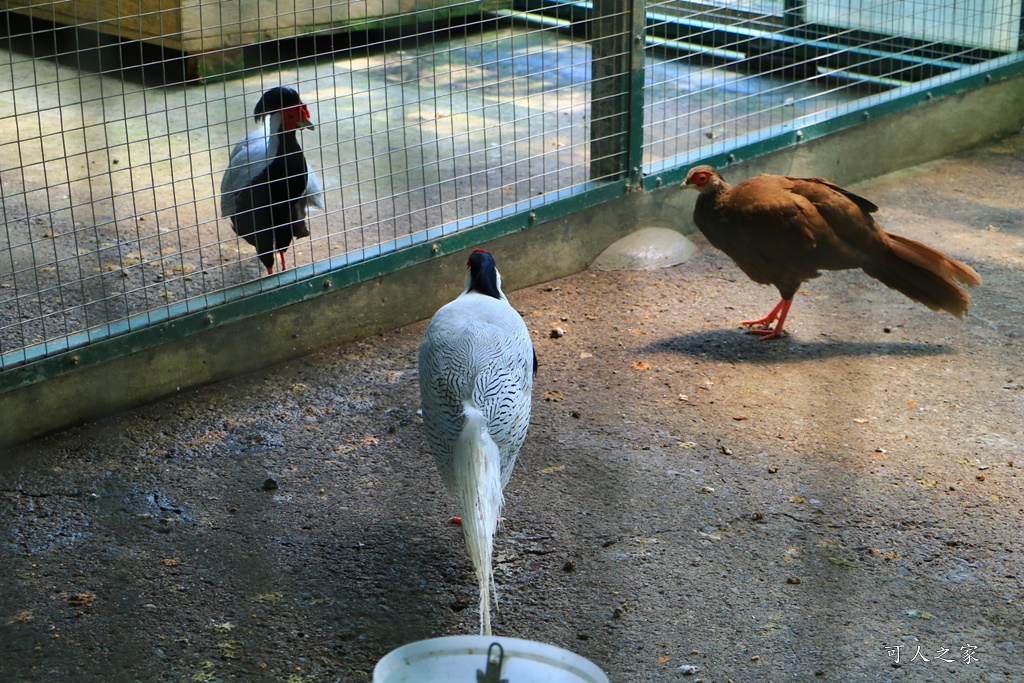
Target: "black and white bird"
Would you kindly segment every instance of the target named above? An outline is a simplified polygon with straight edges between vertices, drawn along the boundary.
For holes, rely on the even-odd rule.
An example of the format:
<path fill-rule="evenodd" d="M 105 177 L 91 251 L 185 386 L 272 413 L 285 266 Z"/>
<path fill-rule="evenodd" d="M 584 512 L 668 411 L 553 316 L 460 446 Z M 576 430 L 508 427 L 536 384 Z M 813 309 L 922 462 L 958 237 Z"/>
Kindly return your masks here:
<path fill-rule="evenodd" d="M 477 249 L 469 255 L 465 292 L 439 310 L 430 322 L 419 350 L 419 377 L 423 418 L 427 439 L 442 480 L 458 501 L 466 544 L 478 578 L 481 634 L 491 634 L 490 607 L 495 594 L 492 564 L 493 544 L 503 503 L 503 493 L 527 434 L 530 419 L 533 379 L 538 363 L 526 324 L 501 291 L 501 278 L 490 253 Z"/>
<path fill-rule="evenodd" d="M 269 274 L 273 273 L 276 253 L 281 255 L 281 270 L 288 269 L 284 253 L 294 238 L 308 237 L 310 233 L 305 219 L 309 206 L 325 210 L 322 185 L 303 153 L 296 134 L 297 129 L 313 127 L 308 108 L 294 89 L 287 87 L 275 87 L 266 91 L 254 107 L 254 120 L 262 126 L 237 143 L 231 153 L 229 164 L 221 183 L 221 216 L 230 218 L 233 231 L 256 248 L 257 254 Z"/>

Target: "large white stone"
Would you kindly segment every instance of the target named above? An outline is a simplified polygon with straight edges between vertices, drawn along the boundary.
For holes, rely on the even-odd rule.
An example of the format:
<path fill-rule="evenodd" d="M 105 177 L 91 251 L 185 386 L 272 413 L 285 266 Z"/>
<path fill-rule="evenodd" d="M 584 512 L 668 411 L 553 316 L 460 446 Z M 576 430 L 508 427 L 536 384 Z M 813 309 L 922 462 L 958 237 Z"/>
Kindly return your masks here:
<path fill-rule="evenodd" d="M 622 238 L 611 245 L 594 260 L 590 267 L 601 270 L 652 270 L 675 266 L 688 260 L 696 253 L 697 249 L 693 242 L 677 231 L 663 228 L 644 228 Z"/>

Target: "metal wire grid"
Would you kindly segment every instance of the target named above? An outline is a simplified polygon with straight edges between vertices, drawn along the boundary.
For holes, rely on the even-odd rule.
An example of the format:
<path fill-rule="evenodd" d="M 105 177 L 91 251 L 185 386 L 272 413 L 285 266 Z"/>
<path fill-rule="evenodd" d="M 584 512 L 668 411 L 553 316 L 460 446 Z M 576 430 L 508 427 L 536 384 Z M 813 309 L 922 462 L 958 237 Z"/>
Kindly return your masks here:
<path fill-rule="evenodd" d="M 1019 50 L 1022 5 L 1012 0 L 896 3 L 885 0 L 723 0 L 707 3 L 670 1 L 648 3 L 644 160 L 648 167 L 676 166 L 731 151 L 741 141 L 748 143 L 818 120 L 866 98 L 950 74 L 963 67 Z"/>
<path fill-rule="evenodd" d="M 483 19 L 451 27 L 434 11 L 403 15 L 414 36 L 348 26 L 360 50 L 335 51 L 333 41 L 321 41 L 308 56 L 296 60 L 290 43 L 261 48 L 259 69 L 239 64 L 207 83 L 164 86 L 158 71 L 178 65 L 153 61 L 132 79 L 99 48 L 90 56 L 49 31 L 80 36 L 104 25 L 83 18 L 74 30 L 13 24 L 0 72 L 0 124 L 0 174 L 5 222 L 0 242 L 0 369 L 79 344 L 277 286 L 292 274 L 266 279 L 251 247 L 231 232 L 227 219 L 219 217 L 219 182 L 233 143 L 254 128 L 251 110 L 264 90 L 278 84 L 294 86 L 309 105 L 318 128 L 299 137 L 326 189 L 327 212 L 311 218 L 311 239 L 295 241 L 288 255 L 293 268 L 344 264 L 517 211 L 588 180 L 589 137 L 587 132 L 589 53 L 587 46 L 551 29 Z M 260 27 L 312 38 L 320 26 L 293 30 L 303 19 L 295 13 L 260 17 Z M 237 63 L 237 50 L 223 48 L 223 64 Z M 241 16 L 224 34 L 240 29 L 248 19 Z"/>
<path fill-rule="evenodd" d="M 424 42 L 346 62 L 333 76 L 336 90 L 345 92 L 338 116 L 355 142 L 354 153 L 339 164 L 339 203 L 350 216 L 346 224 L 363 226 L 356 248 L 367 249 L 429 231 L 439 235 L 486 217 L 493 217 L 520 210 L 522 205 L 585 180 L 586 136 L 581 124 L 585 119 L 588 55 L 585 48 L 551 31 L 504 27 L 485 32 L 469 31 L 437 43 Z M 332 145 L 321 144 L 321 153 Z"/>
<path fill-rule="evenodd" d="M 12 21 L 0 58 L 0 145 L 0 179 L 4 216 L 0 252 L 0 370 L 87 341 L 268 289 L 313 270 L 345 264 L 530 208 L 616 174 L 595 169 L 595 101 L 590 34 L 621 40 L 624 52 L 604 57 L 626 57 L 628 3 L 622 2 L 615 33 L 586 13 L 568 22 L 550 17 L 550 0 L 510 11 L 471 3 L 404 13 L 405 32 L 391 32 L 370 17 L 353 18 L 349 3 L 275 14 L 259 2 L 258 30 L 288 38 L 238 50 L 238 36 L 249 36 L 254 16 L 203 15 L 204 34 L 230 43 L 203 50 L 204 65 L 220 65 L 223 78 L 182 85 L 163 84 L 184 62 L 152 57 L 133 73 L 107 64 L 111 49 L 93 30 L 110 26 L 84 16 L 73 30 Z M 697 4 L 675 0 L 647 5 L 644 161 L 647 166 L 715 154 L 745 137 L 763 135 L 846 103 L 999 54 L 1017 40 L 1021 6 L 998 0 L 940 17 L 926 9 L 898 14 L 884 1 L 833 0 L 797 5 L 791 0 Z M 219 218 L 218 187 L 232 144 L 253 128 L 251 109 L 264 90 L 276 84 L 294 85 L 311 108 L 318 129 L 300 140 L 326 187 L 327 211 L 311 219 L 311 238 L 295 242 L 289 253 L 293 271 L 266 279 L 253 251 Z M 135 18 L 161 27 L 151 40 L 174 39 L 182 28 L 159 11 Z M 314 48 L 299 59 L 303 40 Z M 970 39 L 985 30 L 986 44 Z"/>

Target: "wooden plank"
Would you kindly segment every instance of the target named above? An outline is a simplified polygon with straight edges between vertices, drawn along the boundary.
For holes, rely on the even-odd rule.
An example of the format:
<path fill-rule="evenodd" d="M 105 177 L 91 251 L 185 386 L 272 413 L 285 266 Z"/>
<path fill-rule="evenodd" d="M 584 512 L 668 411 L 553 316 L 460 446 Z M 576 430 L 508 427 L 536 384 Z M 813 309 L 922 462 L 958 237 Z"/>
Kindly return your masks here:
<path fill-rule="evenodd" d="M 480 10 L 483 4 L 481 0 L 340 0 L 234 0 L 212 3 L 199 0 L 181 0 L 182 22 L 182 43 L 186 52 L 197 53 L 226 48 L 234 48 L 266 41 L 325 31 L 351 29 L 381 20 L 400 19 L 406 23 L 418 20 L 431 21 L 446 13 L 458 16 Z"/>
<path fill-rule="evenodd" d="M 181 16 L 179 0 L 95 0 L 87 1 L 57 0 L 8 0 L 7 5 L 9 10 L 52 22 L 80 28 L 94 30 L 128 40 L 145 40 L 180 50 Z"/>
<path fill-rule="evenodd" d="M 412 22 L 420 13 L 424 19 L 435 19 L 439 13 L 450 12 L 459 15 L 478 10 L 483 3 L 478 0 L 357 0 L 351 2 L 335 0 L 227 0 L 220 2 L 203 0 L 7 0 L 9 10 L 56 23 L 99 31 L 130 40 L 144 40 L 192 53 L 236 47 L 314 32 L 350 27 L 361 23 L 399 17 Z"/>
<path fill-rule="evenodd" d="M 458 16 L 480 11 L 482 0 L 273 0 L 33 0 L 8 0 L 7 6 L 12 11 L 56 23 L 105 33 L 127 40 L 141 40 L 184 52 L 194 58 L 193 68 L 197 76 L 209 76 L 241 69 L 241 48 L 258 43 L 309 34 L 357 28 L 378 27 L 382 23 L 432 21 L 445 16 Z"/>

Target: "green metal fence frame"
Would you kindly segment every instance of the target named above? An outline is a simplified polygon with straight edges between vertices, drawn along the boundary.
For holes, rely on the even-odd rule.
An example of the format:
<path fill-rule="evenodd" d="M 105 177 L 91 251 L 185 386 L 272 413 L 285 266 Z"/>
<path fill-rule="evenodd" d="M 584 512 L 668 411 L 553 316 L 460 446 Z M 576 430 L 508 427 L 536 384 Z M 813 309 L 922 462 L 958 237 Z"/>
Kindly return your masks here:
<path fill-rule="evenodd" d="M 617 32 L 623 42 L 613 49 L 628 57 L 617 62 L 619 81 L 626 89 L 622 116 L 610 116 L 624 125 L 614 138 L 622 148 L 614 178 L 576 188 L 553 200 L 528 202 L 472 221 L 444 226 L 385 245 L 337 259 L 300 267 L 242 285 L 72 336 L 61 342 L 40 345 L 0 357 L 0 394 L 8 392 L 218 327 L 315 298 L 335 289 L 357 284 L 540 224 L 562 218 L 633 192 L 650 192 L 682 182 L 688 168 L 699 163 L 726 166 L 797 145 L 921 104 L 978 88 L 992 82 L 1024 73 L 1024 51 L 959 68 L 955 71 L 863 99 L 836 110 L 806 117 L 798 129 L 791 124 L 736 140 L 729 151 L 710 156 L 686 155 L 643 167 L 646 3 L 642 0 L 603 0 L 605 11 L 627 17 L 627 30 Z"/>

